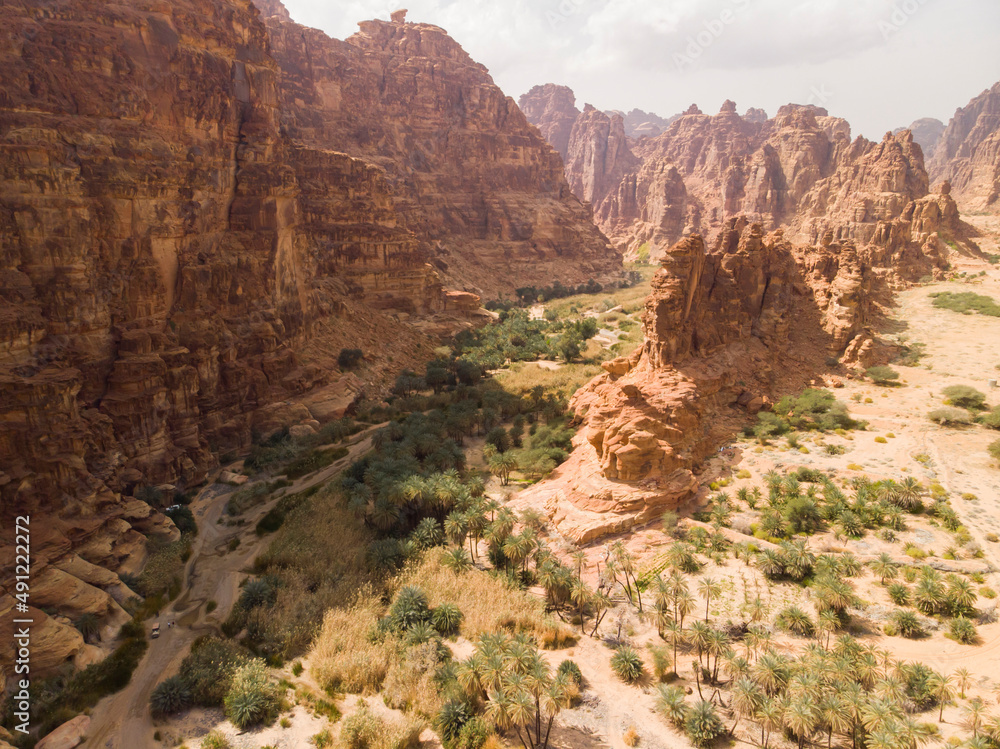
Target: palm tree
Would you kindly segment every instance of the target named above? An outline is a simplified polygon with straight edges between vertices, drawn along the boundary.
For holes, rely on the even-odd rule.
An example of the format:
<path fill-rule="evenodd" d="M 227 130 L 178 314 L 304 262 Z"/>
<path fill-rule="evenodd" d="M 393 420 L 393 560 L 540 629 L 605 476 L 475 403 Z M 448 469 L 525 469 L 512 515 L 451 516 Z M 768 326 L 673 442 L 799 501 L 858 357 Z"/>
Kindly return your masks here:
<path fill-rule="evenodd" d="M 682 627 L 685 619 L 688 615 L 692 613 L 695 607 L 696 603 L 695 599 L 691 593 L 684 589 L 676 596 L 674 602 L 677 620 Z"/>
<path fill-rule="evenodd" d="M 943 721 L 943 710 L 946 704 L 952 701 L 955 697 L 955 691 L 953 687 L 954 677 L 951 675 L 946 675 L 942 673 L 934 672 L 931 677 L 929 686 L 939 703 L 939 723 Z"/>
<path fill-rule="evenodd" d="M 738 680 L 733 686 L 731 696 L 730 705 L 735 717 L 735 721 L 729 732 L 734 734 L 740 719 L 752 717 L 757 714 L 764 702 L 764 696 L 757 684 L 750 679 L 745 677 Z"/>
<path fill-rule="evenodd" d="M 750 622 L 757 622 L 763 620 L 767 615 L 767 606 L 759 595 L 753 599 L 745 603 L 743 607 L 744 614 L 749 617 Z"/>
<path fill-rule="evenodd" d="M 886 729 L 893 725 L 899 710 L 895 704 L 878 698 L 869 700 L 861 707 L 861 716 L 862 724 L 868 732 L 873 734 Z"/>
<path fill-rule="evenodd" d="M 966 690 L 972 681 L 972 677 L 968 669 L 964 667 L 956 669 L 953 675 L 960 692 L 960 697 L 965 700 L 966 694 Z"/>
<path fill-rule="evenodd" d="M 832 746 L 832 737 L 835 733 L 839 735 L 847 734 L 853 727 L 853 710 L 850 704 L 843 699 L 839 693 L 833 691 L 820 702 L 820 718 L 822 723 L 828 731 L 828 749 Z"/>
<path fill-rule="evenodd" d="M 887 580 L 895 580 L 898 574 L 898 568 L 888 553 L 882 553 L 876 560 L 871 563 L 872 571 L 880 579 L 880 583 L 884 586 Z"/>
<path fill-rule="evenodd" d="M 930 615 L 936 613 L 942 609 L 947 599 L 945 590 L 940 580 L 924 575 L 916 584 L 913 589 L 913 599 L 916 606 L 922 613 Z"/>
<path fill-rule="evenodd" d="M 986 711 L 986 707 L 984 702 L 981 698 L 977 697 L 971 700 L 965 708 L 965 712 L 964 723 L 967 728 L 972 731 L 974 737 L 978 735 L 980 727 L 984 719 Z"/>
<path fill-rule="evenodd" d="M 765 652 L 758 660 L 751 671 L 752 677 L 768 695 L 775 695 L 782 691 L 788 683 L 789 677 L 788 665 L 783 657 L 773 652 Z"/>
<path fill-rule="evenodd" d="M 905 509 L 912 509 L 921 502 L 921 498 L 925 489 L 915 477 L 910 476 L 905 478 L 899 486 L 899 490 L 896 496 L 896 502 Z"/>
<path fill-rule="evenodd" d="M 691 645 L 696 648 L 698 657 L 698 662 L 701 663 L 703 653 L 708 650 L 711 642 L 712 629 L 707 623 L 699 621 L 694 621 L 689 628 L 687 638 Z"/>
<path fill-rule="evenodd" d="M 658 690 L 657 709 L 672 723 L 677 726 L 682 726 L 688 713 L 688 708 L 685 702 L 685 695 L 683 690 L 675 686 L 669 686 L 660 684 Z"/>
<path fill-rule="evenodd" d="M 673 650 L 673 663 L 677 664 L 677 654 L 679 642 L 683 639 L 683 629 L 679 622 L 671 620 L 666 623 L 664 627 L 665 632 L 669 634 Z"/>
<path fill-rule="evenodd" d="M 577 611 L 580 621 L 581 633 L 584 633 L 584 626 L 585 618 L 584 614 L 585 608 L 593 598 L 593 594 L 591 590 L 580 578 L 574 580 L 571 589 L 570 595 L 573 602 L 577 607 Z"/>
<path fill-rule="evenodd" d="M 784 706 L 781 700 L 777 698 L 772 698 L 764 701 L 758 712 L 757 719 L 761 727 L 761 744 L 763 749 L 767 749 L 771 733 L 776 730 L 780 730 L 783 726 Z"/>
<path fill-rule="evenodd" d="M 805 699 L 795 699 L 790 702 L 785 711 L 784 717 L 785 725 L 797 736 L 799 749 L 803 747 L 804 743 L 811 735 L 817 723 L 817 712 L 812 703 Z"/>
<path fill-rule="evenodd" d="M 951 609 L 956 613 L 964 613 L 970 611 L 975 603 L 978 597 L 972 585 L 969 580 L 955 576 L 949 582 L 948 597 Z"/>
<path fill-rule="evenodd" d="M 699 583 L 699 592 L 705 600 L 705 621 L 709 621 L 709 609 L 711 600 L 722 595 L 723 591 L 723 587 L 720 582 L 710 577 L 706 577 Z"/>

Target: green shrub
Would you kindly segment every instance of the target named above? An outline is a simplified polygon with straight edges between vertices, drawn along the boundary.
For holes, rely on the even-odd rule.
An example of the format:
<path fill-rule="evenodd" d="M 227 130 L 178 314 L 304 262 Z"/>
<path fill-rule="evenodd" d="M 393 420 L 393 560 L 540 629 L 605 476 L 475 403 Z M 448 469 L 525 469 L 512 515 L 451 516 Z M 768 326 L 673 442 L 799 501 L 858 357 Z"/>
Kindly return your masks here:
<path fill-rule="evenodd" d="M 974 624 L 969 619 L 960 616 L 951 620 L 949 624 L 949 632 L 952 638 L 961 643 L 966 644 L 972 644 L 976 642 L 979 637 Z"/>
<path fill-rule="evenodd" d="M 277 717 L 280 701 L 279 687 L 271 680 L 263 661 L 254 660 L 236 668 L 229 691 L 224 700 L 226 716 L 234 725 L 241 729 L 267 722 Z"/>
<path fill-rule="evenodd" d="M 969 386 L 963 385 L 956 385 L 945 388 L 943 391 L 944 396 L 951 405 L 971 410 L 979 410 L 985 408 L 986 395 L 983 393 Z"/>
<path fill-rule="evenodd" d="M 940 292 L 932 295 L 934 307 L 953 311 L 964 314 L 970 314 L 974 311 L 987 316 L 1000 317 L 1000 306 L 990 297 L 970 292 Z"/>
<path fill-rule="evenodd" d="M 865 374 L 874 382 L 880 385 L 884 385 L 896 382 L 900 379 L 900 373 L 888 366 L 877 366 L 868 369 Z"/>
<path fill-rule="evenodd" d="M 191 693 L 183 679 L 179 676 L 173 676 L 158 684 L 150 698 L 150 708 L 154 717 L 160 718 L 180 712 L 191 705 Z"/>
<path fill-rule="evenodd" d="M 726 729 L 717 713 L 714 704 L 703 700 L 696 703 L 689 709 L 684 722 L 685 732 L 690 740 L 697 746 L 707 746 L 720 736 L 726 733 Z"/>
<path fill-rule="evenodd" d="M 207 707 L 221 706 L 229 689 L 235 669 L 247 661 L 248 655 L 239 645 L 231 641 L 219 639 L 214 636 L 196 640 L 190 652 L 183 660 L 179 672 L 189 691 L 194 704 Z"/>
<path fill-rule="evenodd" d="M 581 670 L 575 662 L 567 659 L 561 662 L 557 670 L 557 675 L 561 675 L 565 674 L 578 688 L 583 684 L 583 675 Z"/>
<path fill-rule="evenodd" d="M 620 646 L 615 652 L 611 660 L 611 666 L 616 675 L 623 681 L 630 684 L 638 681 L 643 677 L 644 671 L 644 666 L 640 656 L 631 646 Z"/>

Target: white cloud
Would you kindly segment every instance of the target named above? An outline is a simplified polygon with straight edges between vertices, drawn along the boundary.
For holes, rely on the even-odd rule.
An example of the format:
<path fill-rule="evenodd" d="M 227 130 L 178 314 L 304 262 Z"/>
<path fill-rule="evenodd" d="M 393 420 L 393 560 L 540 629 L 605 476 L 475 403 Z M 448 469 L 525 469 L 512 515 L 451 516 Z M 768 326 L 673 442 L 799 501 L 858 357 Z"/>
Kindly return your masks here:
<path fill-rule="evenodd" d="M 946 118 L 1000 76 L 1000 47 L 993 41 L 1000 26 L 1000 4 L 993 0 L 968 0 L 962 4 L 939 0 L 545 0 L 348 0 L 333 5 L 325 0 L 285 0 L 293 18 L 343 39 L 355 31 L 357 21 L 387 15 L 400 7 L 409 7 L 409 20 L 434 23 L 447 29 L 475 59 L 488 66 L 501 87 L 515 97 L 537 83 L 556 82 L 573 86 L 580 99 L 604 108 L 641 108 L 669 115 L 696 101 L 707 111 L 714 111 L 727 97 L 736 100 L 742 109 L 760 105 L 772 113 L 783 102 L 808 100 L 813 89 L 833 92 L 825 106 L 871 138 L 922 115 Z"/>

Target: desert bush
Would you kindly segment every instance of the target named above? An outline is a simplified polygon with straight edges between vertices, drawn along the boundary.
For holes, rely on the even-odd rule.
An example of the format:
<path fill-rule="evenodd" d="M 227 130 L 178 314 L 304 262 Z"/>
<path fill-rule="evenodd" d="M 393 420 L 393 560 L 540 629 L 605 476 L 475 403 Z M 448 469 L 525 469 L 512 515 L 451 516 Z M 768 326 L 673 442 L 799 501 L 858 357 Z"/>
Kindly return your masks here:
<path fill-rule="evenodd" d="M 248 660 L 249 654 L 235 642 L 211 637 L 196 640 L 189 654 L 182 662 L 179 673 L 190 693 L 193 704 L 209 707 L 222 705 L 225 697 L 229 690 L 233 673 L 237 668 Z"/>
<path fill-rule="evenodd" d="M 201 743 L 201 749 L 232 749 L 232 745 L 224 735 L 218 731 L 213 730 L 205 736 Z"/>
<path fill-rule="evenodd" d="M 280 688 L 271 679 L 263 660 L 256 659 L 238 667 L 233 674 L 230 689 L 224 701 L 226 716 L 236 726 L 241 729 L 267 722 L 276 719 L 280 704 Z"/>
<path fill-rule="evenodd" d="M 446 636 L 457 634 L 459 630 L 463 618 L 461 610 L 455 605 L 451 603 L 443 603 L 433 609 L 432 614 L 432 625 L 441 635 Z"/>
<path fill-rule="evenodd" d="M 953 639 L 964 644 L 974 644 L 978 639 L 978 635 L 975 625 L 967 618 L 961 616 L 953 619 L 949 622 L 949 633 Z"/>
<path fill-rule="evenodd" d="M 473 569 L 460 575 L 455 574 L 442 564 L 442 554 L 430 553 L 412 563 L 400 575 L 399 582 L 400 586 L 417 585 L 426 593 L 429 605 L 436 606 L 447 602 L 456 605 L 463 614 L 462 631 L 466 638 L 474 640 L 483 635 L 501 630 L 533 633 L 538 641 L 558 635 L 555 641 L 565 641 L 573 635 L 566 627 L 545 615 L 545 602 L 529 594 L 505 577 L 492 575 L 481 570 Z"/>
<path fill-rule="evenodd" d="M 616 675 L 623 681 L 630 684 L 639 681 L 642 677 L 644 673 L 644 666 L 640 655 L 632 648 L 628 646 L 621 646 L 615 652 L 611 660 L 611 666 Z"/>
<path fill-rule="evenodd" d="M 360 349 L 348 349 L 346 348 L 341 350 L 338 356 L 338 366 L 342 369 L 353 369 L 359 364 L 364 357 L 364 352 Z"/>
<path fill-rule="evenodd" d="M 424 725 L 416 719 L 406 719 L 399 721 L 386 720 L 372 713 L 365 703 L 361 703 L 360 709 L 352 715 L 344 719 L 341 730 L 340 741 L 344 749 L 416 749 L 419 745 L 419 737 Z"/>
<path fill-rule="evenodd" d="M 866 375 L 874 382 L 880 385 L 884 385 L 897 382 L 900 378 L 900 373 L 888 366 L 876 366 L 866 370 Z"/>
<path fill-rule="evenodd" d="M 991 429 L 1000 430 L 1000 406 L 997 406 L 979 417 L 979 422 Z"/>
<path fill-rule="evenodd" d="M 969 386 L 963 385 L 956 385 L 945 388 L 942 392 L 950 405 L 971 410 L 979 410 L 985 407 L 986 395 L 983 393 Z"/>
<path fill-rule="evenodd" d="M 416 713 L 427 718 L 431 718 L 443 709 L 436 685 L 437 674 L 442 664 L 445 653 L 439 646 L 439 641 L 430 641 L 407 648 L 401 657 L 393 658 L 382 687 L 383 700 L 390 707 Z"/>
<path fill-rule="evenodd" d="M 191 705 L 191 693 L 183 679 L 179 676 L 173 676 L 158 684 L 150 698 L 150 706 L 153 716 L 159 718 L 180 712 Z"/>
<path fill-rule="evenodd" d="M 901 609 L 894 612 L 891 617 L 891 621 L 901 636 L 909 638 L 915 638 L 923 635 L 924 633 L 919 620 L 915 613 L 911 611 Z"/>
<path fill-rule="evenodd" d="M 942 425 L 966 425 L 972 423 L 972 418 L 968 412 L 959 408 L 949 407 L 943 407 L 930 412 L 927 418 L 936 423 Z"/>
<path fill-rule="evenodd" d="M 991 457 L 996 461 L 1000 462 L 1000 440 L 996 440 L 988 446 L 988 451 Z"/>

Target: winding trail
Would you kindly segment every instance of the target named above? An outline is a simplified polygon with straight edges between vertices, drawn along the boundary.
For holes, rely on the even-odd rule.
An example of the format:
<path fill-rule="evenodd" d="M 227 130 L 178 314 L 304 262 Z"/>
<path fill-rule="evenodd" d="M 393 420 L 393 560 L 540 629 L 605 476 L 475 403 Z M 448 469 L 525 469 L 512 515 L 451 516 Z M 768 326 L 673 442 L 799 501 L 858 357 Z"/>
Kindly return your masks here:
<path fill-rule="evenodd" d="M 89 749 L 138 749 L 157 745 L 153 737 L 156 730 L 149 711 L 149 699 L 157 684 L 176 673 L 195 639 L 204 634 L 218 633 L 236 600 L 240 581 L 252 560 L 270 540 L 269 535 L 259 539 L 254 530 L 257 521 L 278 502 L 274 499 L 245 514 L 246 524 L 240 527 L 230 527 L 219 523 L 233 489 L 212 484 L 201 491 L 191 506 L 199 528 L 184 574 L 184 584 L 180 595 L 159 614 L 160 638 L 149 641 L 149 647 L 125 689 L 100 701 L 92 713 L 90 730 L 83 746 Z M 284 494 L 294 494 L 327 482 L 351 462 L 370 450 L 372 433 L 383 425 L 376 425 L 353 437 L 346 456 L 318 472 L 296 481 Z M 217 608 L 208 615 L 203 609 L 208 600 L 216 600 Z M 232 538 L 240 538 L 240 545 L 234 552 L 227 549 Z M 167 628 L 168 621 L 176 621 L 176 626 Z"/>

